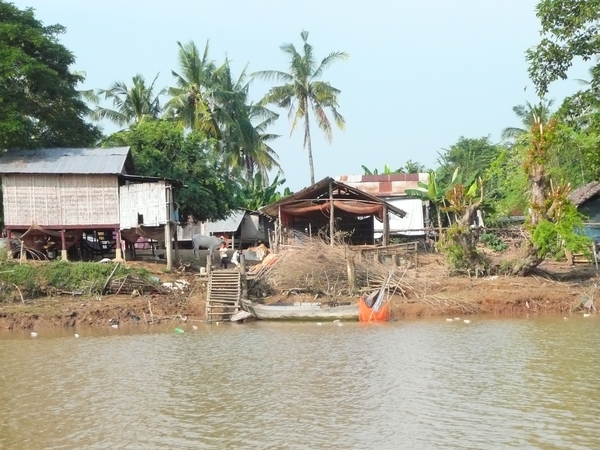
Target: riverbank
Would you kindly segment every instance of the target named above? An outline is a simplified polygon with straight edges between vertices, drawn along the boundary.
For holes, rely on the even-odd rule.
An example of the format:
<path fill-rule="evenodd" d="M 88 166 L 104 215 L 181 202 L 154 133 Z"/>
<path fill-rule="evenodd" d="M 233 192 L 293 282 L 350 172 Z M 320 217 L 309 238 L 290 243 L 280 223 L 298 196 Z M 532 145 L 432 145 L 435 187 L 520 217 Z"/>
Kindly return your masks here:
<path fill-rule="evenodd" d="M 597 309 L 600 303 L 596 298 L 600 276 L 593 265 L 571 266 L 567 264 L 547 261 L 540 266 L 546 275 L 522 278 L 509 276 L 467 277 L 450 276 L 440 254 L 419 255 L 419 266 L 406 271 L 404 278 L 406 288 L 403 293 L 396 293 L 390 300 L 391 318 L 395 320 L 442 315 L 451 316 L 477 314 L 511 315 L 530 314 L 567 314 L 584 312 L 582 301 L 585 297 L 595 299 Z M 159 281 L 158 286 L 182 280 L 187 283 L 186 288 L 145 293 L 134 291 L 125 295 L 90 295 L 72 291 L 48 289 L 35 298 L 20 297 L 18 290 L 3 280 L 0 308 L 0 329 L 34 329 L 52 327 L 102 327 L 114 324 L 157 324 L 205 321 L 206 281 L 197 280 L 194 273 L 165 273 L 162 266 L 157 264 L 133 263 L 128 268 Z M 93 282 L 88 281 L 88 286 L 103 285 L 115 265 L 100 269 L 100 276 Z M 314 295 L 294 295 L 286 292 L 286 300 L 314 301 Z M 22 289 L 34 285 L 40 287 L 39 278 L 22 280 Z M 269 304 L 283 299 L 284 293 L 265 298 Z M 81 277 L 89 276 L 89 272 L 82 273 L 75 271 L 79 274 L 71 278 L 72 286 Z M 356 301 L 355 297 L 336 297 L 337 301 Z M 43 267 L 39 264 L 31 269 L 39 274 Z"/>

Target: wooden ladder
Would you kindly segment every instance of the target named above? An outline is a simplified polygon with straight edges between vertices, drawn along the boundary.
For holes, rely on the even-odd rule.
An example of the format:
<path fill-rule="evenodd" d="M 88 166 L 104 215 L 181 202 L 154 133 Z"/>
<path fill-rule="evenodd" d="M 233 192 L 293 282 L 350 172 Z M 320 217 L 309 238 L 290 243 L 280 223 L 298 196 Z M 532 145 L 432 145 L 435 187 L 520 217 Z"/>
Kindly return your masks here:
<path fill-rule="evenodd" d="M 212 271 L 209 277 L 206 306 L 206 318 L 207 322 L 220 321 L 228 321 L 234 312 L 239 308 L 241 292 L 241 276 L 239 271 L 235 270 L 223 270 L 219 271 Z"/>

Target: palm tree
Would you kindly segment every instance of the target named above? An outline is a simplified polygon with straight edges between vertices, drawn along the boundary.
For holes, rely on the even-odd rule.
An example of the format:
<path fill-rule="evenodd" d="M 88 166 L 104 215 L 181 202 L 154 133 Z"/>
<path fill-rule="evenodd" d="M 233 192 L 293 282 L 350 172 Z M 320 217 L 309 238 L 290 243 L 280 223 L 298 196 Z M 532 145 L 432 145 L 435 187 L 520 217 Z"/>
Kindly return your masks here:
<path fill-rule="evenodd" d="M 226 60 L 224 64 L 215 71 L 214 75 L 216 86 L 214 92 L 214 105 L 213 116 L 222 131 L 221 148 L 225 162 L 231 167 L 242 169 L 246 182 L 251 182 L 257 172 L 261 174 L 263 182 L 268 184 L 268 172 L 273 169 L 281 170 L 278 160 L 278 155 L 268 143 L 279 136 L 265 132 L 267 127 L 274 123 L 279 115 L 260 105 L 248 103 L 249 82 L 247 82 L 246 68 L 235 81 L 230 70 L 229 61 Z"/>
<path fill-rule="evenodd" d="M 165 104 L 165 109 L 168 116 L 179 118 L 184 124 L 193 130 L 203 131 L 210 137 L 219 138 L 220 130 L 213 116 L 214 99 L 212 93 L 214 86 L 214 74 L 216 69 L 215 64 L 208 58 L 209 44 L 208 40 L 201 56 L 194 42 L 190 41 L 187 45 L 177 41 L 179 47 L 178 56 L 180 68 L 180 72 L 171 71 L 175 78 L 177 86 L 167 89 L 172 98 Z"/>
<path fill-rule="evenodd" d="M 132 79 L 132 86 L 127 86 L 123 81 L 115 81 L 110 88 L 105 90 L 98 90 L 97 97 L 104 96 L 104 100 L 111 100 L 113 105 L 114 109 L 105 108 L 99 106 L 93 111 L 91 115 L 94 120 L 98 120 L 107 119 L 119 125 L 129 125 L 133 123 L 138 123 L 145 118 L 157 118 L 161 112 L 160 96 L 165 94 L 165 89 L 161 89 L 155 96 L 154 91 L 154 85 L 158 77 L 158 74 L 149 86 L 147 86 L 144 77 L 138 73 Z M 89 99 L 93 101 L 94 97 L 87 94 Z M 85 95 L 84 91 L 81 95 Z"/>
<path fill-rule="evenodd" d="M 333 63 L 339 60 L 346 60 L 349 56 L 344 52 L 332 52 L 318 64 L 313 53 L 313 46 L 307 43 L 309 32 L 302 31 L 301 36 L 303 43 L 303 54 L 298 53 L 293 44 L 284 44 L 280 48 L 290 59 L 290 73 L 272 70 L 256 72 L 254 76 L 268 81 L 273 80 L 284 83 L 283 85 L 272 87 L 263 99 L 261 104 L 274 104 L 282 108 L 288 109 L 288 116 L 292 122 L 290 135 L 295 131 L 299 120 L 304 121 L 304 147 L 308 150 L 311 184 L 315 183 L 310 127 L 310 109 L 313 113 L 313 117 L 329 142 L 332 140 L 332 125 L 325 111 L 329 109 L 337 126 L 343 130 L 346 121 L 338 111 L 338 97 L 341 91 L 335 88 L 328 83 L 319 80 L 325 70 Z"/>
<path fill-rule="evenodd" d="M 517 139 L 521 136 L 529 133 L 533 125 L 538 121 L 545 123 L 547 122 L 552 114 L 551 110 L 554 100 L 541 100 L 539 104 L 533 105 L 526 101 L 526 105 L 518 105 L 513 107 L 513 111 L 522 122 L 524 128 L 508 127 L 503 130 L 501 137 L 506 140 Z"/>

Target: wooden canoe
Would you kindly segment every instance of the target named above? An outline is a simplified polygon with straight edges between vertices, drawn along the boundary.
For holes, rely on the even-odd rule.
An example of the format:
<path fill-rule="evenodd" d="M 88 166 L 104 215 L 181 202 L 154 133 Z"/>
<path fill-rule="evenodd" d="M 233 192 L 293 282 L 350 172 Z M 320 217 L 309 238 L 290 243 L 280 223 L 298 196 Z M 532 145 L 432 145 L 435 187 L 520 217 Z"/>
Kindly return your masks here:
<path fill-rule="evenodd" d="M 263 320 L 333 320 L 337 319 L 344 320 L 357 320 L 358 316 L 358 304 L 343 304 L 331 306 L 327 304 L 312 302 L 279 303 L 267 305 L 253 302 L 246 300 L 241 300 L 242 306 L 245 310 L 251 313 L 255 318 Z"/>

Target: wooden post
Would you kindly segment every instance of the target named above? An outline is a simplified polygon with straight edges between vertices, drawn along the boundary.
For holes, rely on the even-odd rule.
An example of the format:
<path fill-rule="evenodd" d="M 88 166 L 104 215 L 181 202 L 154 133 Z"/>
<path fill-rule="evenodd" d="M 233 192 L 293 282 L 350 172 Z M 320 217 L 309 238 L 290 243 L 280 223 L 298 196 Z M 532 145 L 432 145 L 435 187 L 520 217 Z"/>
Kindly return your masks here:
<path fill-rule="evenodd" d="M 172 216 L 173 218 L 172 207 L 173 202 L 172 195 L 172 189 L 169 184 L 166 188 L 166 198 L 167 220 L 165 226 L 165 244 L 167 264 L 166 270 L 170 272 L 172 270 L 173 262 L 173 254 L 172 231 Z"/>
<path fill-rule="evenodd" d="M 116 243 L 115 256 L 115 260 L 118 261 L 123 261 L 123 257 L 121 244 L 122 242 L 121 238 L 120 229 L 116 228 L 114 232 L 115 234 Z"/>
<path fill-rule="evenodd" d="M 240 270 L 242 285 L 242 298 L 244 299 L 248 299 L 248 285 L 247 278 L 246 263 L 244 254 L 242 253 L 240 256 Z"/>
<path fill-rule="evenodd" d="M 346 250 L 347 273 L 348 277 L 349 291 L 350 295 L 354 295 L 356 291 L 356 272 L 355 265 L 354 254 L 351 250 L 347 249 Z"/>
<path fill-rule="evenodd" d="M 6 235 L 7 255 L 7 260 L 12 260 L 13 254 L 12 256 L 11 236 L 12 231 L 10 229 L 6 229 Z"/>
<path fill-rule="evenodd" d="M 165 243 L 166 253 L 167 265 L 166 270 L 171 272 L 173 263 L 173 251 L 171 229 L 171 221 L 167 220 L 165 227 Z"/>
<path fill-rule="evenodd" d="M 334 238 L 335 234 L 334 229 L 334 211 L 333 194 L 333 190 L 332 181 L 330 178 L 329 183 L 329 192 L 330 214 L 329 220 L 330 236 L 330 246 L 334 246 Z"/>
<path fill-rule="evenodd" d="M 279 246 L 282 242 L 282 223 L 281 206 L 279 206 L 278 209 L 278 220 L 276 224 L 276 249 L 275 253 L 279 253 Z"/>
<path fill-rule="evenodd" d="M 61 230 L 61 260 L 66 261 L 68 261 L 67 251 L 66 242 L 66 232 L 63 228 L 63 230 Z"/>
<path fill-rule="evenodd" d="M 181 263 L 180 262 L 179 243 L 177 233 L 176 231 L 173 236 L 174 242 L 174 257 L 177 264 Z M 175 223 L 175 227 L 177 227 L 177 223 Z"/>
<path fill-rule="evenodd" d="M 207 276 L 209 276 L 211 272 L 212 264 L 212 260 L 210 252 L 207 256 L 207 260 L 206 269 Z"/>
<path fill-rule="evenodd" d="M 387 204 L 383 204 L 383 224 L 382 243 L 383 247 L 387 247 L 387 246 L 389 242 L 389 217 Z"/>

